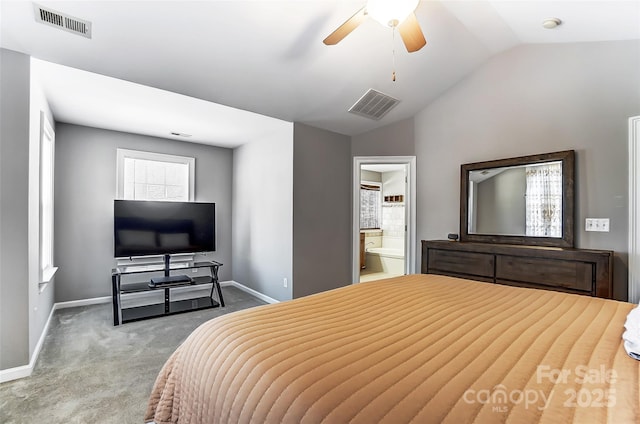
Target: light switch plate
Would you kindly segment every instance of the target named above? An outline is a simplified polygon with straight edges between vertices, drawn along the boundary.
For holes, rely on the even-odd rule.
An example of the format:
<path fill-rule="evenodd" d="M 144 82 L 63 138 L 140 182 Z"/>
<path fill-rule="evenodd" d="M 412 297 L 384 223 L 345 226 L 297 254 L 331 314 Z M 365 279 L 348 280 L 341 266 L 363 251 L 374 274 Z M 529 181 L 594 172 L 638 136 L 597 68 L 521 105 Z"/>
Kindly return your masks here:
<path fill-rule="evenodd" d="M 610 222 L 609 218 L 586 218 L 585 223 L 585 231 L 592 232 L 609 232 Z"/>

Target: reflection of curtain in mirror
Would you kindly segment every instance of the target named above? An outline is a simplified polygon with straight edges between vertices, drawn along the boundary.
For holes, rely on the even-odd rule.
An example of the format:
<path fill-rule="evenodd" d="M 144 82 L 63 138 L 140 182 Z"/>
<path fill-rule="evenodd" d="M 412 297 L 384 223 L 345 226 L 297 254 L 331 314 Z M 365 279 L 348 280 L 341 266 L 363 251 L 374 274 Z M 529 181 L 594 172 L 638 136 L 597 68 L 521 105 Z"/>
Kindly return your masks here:
<path fill-rule="evenodd" d="M 543 165 L 531 166 L 526 167 L 526 236 L 551 237 L 562 237 L 562 163 L 552 163 Z"/>

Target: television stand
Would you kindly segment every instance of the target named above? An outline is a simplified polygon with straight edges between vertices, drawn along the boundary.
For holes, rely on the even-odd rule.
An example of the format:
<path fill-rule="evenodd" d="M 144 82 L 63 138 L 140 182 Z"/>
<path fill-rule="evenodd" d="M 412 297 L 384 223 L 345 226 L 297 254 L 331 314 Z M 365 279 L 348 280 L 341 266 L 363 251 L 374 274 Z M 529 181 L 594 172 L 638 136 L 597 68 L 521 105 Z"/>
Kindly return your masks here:
<path fill-rule="evenodd" d="M 225 306 L 220 285 L 218 279 L 218 269 L 222 264 L 215 261 L 208 261 L 179 263 L 169 266 L 165 257 L 165 264 L 145 265 L 130 265 L 118 267 L 112 270 L 112 291 L 114 326 L 129 322 L 192 311 Z M 122 296 L 131 293 L 151 292 L 158 290 L 164 290 L 164 302 L 132 307 L 122 307 Z M 179 287 L 193 286 L 211 284 L 210 295 L 182 300 L 172 300 L 172 290 Z M 139 275 L 162 272 L 165 276 L 155 276 L 142 281 L 127 283 L 123 283 L 123 277 Z M 209 275 L 190 277 L 186 274 L 170 275 L 171 271 L 179 271 L 183 272 L 190 269 L 209 269 Z M 217 301 L 214 297 L 214 290 L 217 295 Z"/>

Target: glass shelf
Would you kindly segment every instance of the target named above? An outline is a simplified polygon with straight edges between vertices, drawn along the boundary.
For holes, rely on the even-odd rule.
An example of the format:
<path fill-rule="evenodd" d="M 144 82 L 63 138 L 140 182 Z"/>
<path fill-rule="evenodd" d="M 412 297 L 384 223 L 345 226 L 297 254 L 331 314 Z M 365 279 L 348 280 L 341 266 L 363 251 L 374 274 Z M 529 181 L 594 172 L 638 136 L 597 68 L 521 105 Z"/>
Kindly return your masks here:
<path fill-rule="evenodd" d="M 218 278 L 218 268 L 223 265 L 216 261 L 188 261 L 172 263 L 166 268 L 166 264 L 141 264 L 122 265 L 112 269 L 112 290 L 114 326 L 129 322 L 162 316 L 216 307 L 225 307 Z M 141 281 L 122 283 L 122 277 L 139 274 L 164 272 L 167 277 L 171 271 L 179 271 L 199 268 L 207 268 L 211 275 L 189 277 L 186 281 L 173 284 L 150 286 L 150 277 Z M 121 295 L 133 293 L 152 292 L 155 291 L 164 291 L 164 302 L 147 305 L 126 308 L 122 306 Z M 211 284 L 211 291 L 209 296 L 183 300 L 171 300 L 171 290 L 197 285 Z M 217 301 L 212 297 L 215 290 L 217 294 Z"/>
<path fill-rule="evenodd" d="M 122 265 L 112 269 L 112 274 L 126 275 L 153 272 L 163 272 L 165 269 L 164 264 L 158 263 L 159 264 L 138 265 Z M 223 265 L 221 263 L 214 261 L 188 261 L 186 262 L 181 262 L 171 263 L 169 267 L 169 271 L 187 269 L 203 268 L 218 267 Z"/>

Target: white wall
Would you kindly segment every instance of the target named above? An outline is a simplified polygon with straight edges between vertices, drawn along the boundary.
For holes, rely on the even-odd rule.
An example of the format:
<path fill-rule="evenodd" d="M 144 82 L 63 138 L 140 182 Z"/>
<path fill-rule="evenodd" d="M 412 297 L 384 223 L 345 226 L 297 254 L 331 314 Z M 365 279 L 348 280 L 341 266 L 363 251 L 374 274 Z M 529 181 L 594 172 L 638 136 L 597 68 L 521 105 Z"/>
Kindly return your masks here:
<path fill-rule="evenodd" d="M 392 171 L 382 173 L 382 196 L 397 195 L 406 195 L 406 184 L 405 180 L 406 176 L 406 173 L 404 170 Z"/>
<path fill-rule="evenodd" d="M 382 182 L 382 175 L 380 172 L 372 171 L 361 169 L 361 173 L 360 175 L 361 181 L 376 182 Z"/>
<path fill-rule="evenodd" d="M 576 190 L 575 235 L 577 247 L 614 250 L 614 297 L 626 299 L 627 264 L 628 174 L 627 166 L 628 118 L 640 113 L 640 41 L 610 42 L 519 46 L 493 58 L 474 73 L 445 93 L 415 117 L 416 152 L 418 165 L 418 239 L 444 239 L 449 232 L 458 233 L 460 164 L 466 163 L 571 149 L 576 151 Z M 583 230 L 586 217 L 611 219 L 611 233 L 588 233 Z"/>
<path fill-rule="evenodd" d="M 292 298 L 293 270 L 292 260 L 293 228 L 293 124 L 283 121 L 280 131 L 249 142 L 233 151 L 233 262 L 232 274 L 234 280 L 277 300 L 287 300 Z M 288 288 L 283 286 L 283 278 L 288 279 Z"/>

